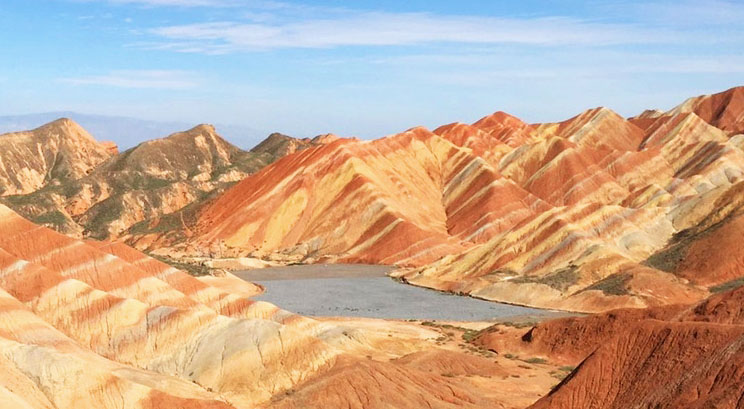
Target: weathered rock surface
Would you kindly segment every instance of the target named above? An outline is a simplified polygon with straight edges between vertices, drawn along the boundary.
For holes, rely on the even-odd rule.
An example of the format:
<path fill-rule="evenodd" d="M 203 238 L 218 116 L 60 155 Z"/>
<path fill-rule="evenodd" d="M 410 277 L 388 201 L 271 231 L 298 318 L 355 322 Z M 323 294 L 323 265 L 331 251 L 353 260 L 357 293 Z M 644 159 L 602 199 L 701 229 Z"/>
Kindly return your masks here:
<path fill-rule="evenodd" d="M 514 337 L 507 334 L 502 325 L 496 325 L 480 333 L 473 343 L 492 350 L 507 350 L 531 356 L 541 356 L 576 367 L 568 377 L 531 408 L 626 408 L 631 407 L 688 408 L 739 408 L 744 400 L 744 308 L 744 286 L 730 291 L 714 295 L 699 303 L 690 305 L 673 305 L 643 309 L 622 309 L 589 316 L 557 319 L 541 323 Z"/>
<path fill-rule="evenodd" d="M 673 270 L 651 262 L 680 236 L 705 222 L 707 215 L 737 206 L 744 169 L 744 137 L 733 136 L 732 125 L 741 119 L 738 88 L 719 96 L 709 97 L 667 113 L 648 112 L 629 121 L 606 108 L 594 108 L 563 122 L 530 125 L 500 111 L 470 125 L 454 123 L 431 132 L 421 127 L 373 141 L 341 140 L 296 152 L 242 181 L 201 211 L 187 243 L 167 251 L 223 257 L 247 256 L 283 261 L 326 261 L 395 264 L 404 268 L 394 274 L 409 283 L 498 301 L 578 311 L 600 311 L 624 307 L 643 307 L 699 301 L 708 295 L 708 288 L 741 276 L 739 256 L 734 256 L 737 222 L 720 231 L 731 244 L 714 250 L 730 255 L 725 263 L 706 263 L 717 237 L 695 244 Z M 727 112 L 724 116 L 708 115 L 710 103 Z"/>
<path fill-rule="evenodd" d="M 120 243 L 79 240 L 33 224 L 0 204 L 0 344 L 0 407 L 7 408 L 225 408 L 251 408 L 261 405 L 292 407 L 314 401 L 316 395 L 326 397 L 316 402 L 349 402 L 361 408 L 406 408 L 420 404 L 441 408 L 500 406 L 505 402 L 489 395 L 490 375 L 505 373 L 496 362 L 457 351 L 432 351 L 437 333 L 416 324 L 393 324 L 357 325 L 352 322 L 317 321 L 292 314 L 267 303 L 250 300 L 251 289 L 231 291 L 224 286 L 213 286 Z M 391 331 L 391 325 L 404 326 L 404 331 Z M 370 400 L 356 398 L 365 394 L 375 397 Z M 285 399 L 286 395 L 309 400 Z M 394 384 L 396 393 L 388 393 Z"/>
<path fill-rule="evenodd" d="M 740 408 L 744 397 L 744 327 L 706 323 L 666 322 L 646 320 L 630 326 L 619 335 L 608 340 L 594 352 L 560 385 L 530 408 L 683 408 Z"/>
<path fill-rule="evenodd" d="M 146 142 L 120 154 L 115 154 L 108 145 L 97 143 L 81 128 L 68 120 L 61 120 L 33 131 L 32 135 L 46 135 L 53 131 L 63 141 L 72 140 L 65 149 L 79 156 L 77 170 L 64 177 L 57 176 L 52 184 L 41 190 L 39 183 L 23 183 L 23 189 L 14 191 L 15 196 L 6 197 L 5 203 L 36 222 L 79 237 L 114 238 L 128 234 L 131 228 L 136 225 L 132 233 L 140 235 L 150 232 L 170 232 L 179 236 L 187 235 L 191 215 L 202 203 L 246 176 L 258 170 L 290 151 L 284 146 L 266 146 L 255 153 L 243 151 L 223 140 L 211 125 L 201 125 L 185 132 L 176 133 L 165 138 Z M 34 152 L 26 152 L 27 160 L 39 160 L 53 154 L 53 145 L 40 144 Z M 64 158 L 77 157 L 69 153 L 59 153 L 56 157 L 62 158 L 56 168 L 46 172 L 53 177 L 69 167 Z M 12 150 L 0 152 L 0 164 L 15 157 Z M 300 140 L 284 136 L 284 143 L 290 145 Z M 11 135 L 0 138 L 10 143 L 19 137 Z M 16 150 L 23 145 L 13 142 Z M 13 174 L 22 175 L 21 171 L 13 170 Z"/>
<path fill-rule="evenodd" d="M 0 135 L 0 196 L 26 194 L 42 188 L 47 185 L 77 179 L 88 174 L 97 166 L 117 152 L 116 146 L 110 143 L 99 143 L 81 127 L 69 119 L 63 118 L 31 131 L 12 133 Z"/>

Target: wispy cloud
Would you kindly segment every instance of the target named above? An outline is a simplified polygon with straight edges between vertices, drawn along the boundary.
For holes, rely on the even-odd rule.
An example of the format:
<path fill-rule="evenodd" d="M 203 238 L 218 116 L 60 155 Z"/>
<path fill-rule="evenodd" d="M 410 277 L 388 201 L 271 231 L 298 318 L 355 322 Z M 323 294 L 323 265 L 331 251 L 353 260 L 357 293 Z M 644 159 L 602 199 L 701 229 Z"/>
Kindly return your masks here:
<path fill-rule="evenodd" d="M 448 16 L 420 13 L 355 12 L 331 19 L 320 18 L 273 24 L 257 22 L 245 23 L 227 21 L 168 26 L 151 29 L 150 33 L 169 41 L 153 44 L 155 48 L 170 49 L 178 51 L 209 50 L 216 52 L 230 52 L 285 48 L 326 48 L 346 46 L 394 46 L 436 43 L 556 45 L 602 45 L 660 43 L 675 41 L 680 33 L 663 30 L 651 30 L 643 27 L 626 24 L 595 23 L 572 18 L 552 17 L 525 19 L 469 16 Z"/>
<path fill-rule="evenodd" d="M 199 85 L 193 74 L 189 72 L 177 70 L 116 70 L 104 75 L 96 75 L 84 77 L 70 78 L 61 78 L 63 82 L 76 85 L 93 85 L 126 88 L 157 89 L 169 89 L 174 90 L 194 88 Z"/>

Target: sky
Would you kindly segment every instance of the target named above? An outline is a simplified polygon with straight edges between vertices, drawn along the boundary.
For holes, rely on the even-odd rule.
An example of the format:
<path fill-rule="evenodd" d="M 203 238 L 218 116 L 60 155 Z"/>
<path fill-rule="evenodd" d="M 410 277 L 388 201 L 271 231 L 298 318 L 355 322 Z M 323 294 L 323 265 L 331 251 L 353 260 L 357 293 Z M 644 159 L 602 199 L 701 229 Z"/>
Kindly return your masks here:
<path fill-rule="evenodd" d="M 591 1 L 520 1 L 420 0 L 334 1 L 194 0 L 1 0 L 0 5 L 0 115 L 66 111 L 189 123 L 224 123 L 304 137 L 331 132 L 344 136 L 375 138 L 421 125 L 432 128 L 455 121 L 472 122 L 495 111 L 503 110 L 530 122 L 561 121 L 591 107 L 606 106 L 628 117 L 649 108 L 668 109 L 691 96 L 722 91 L 744 82 L 744 2 L 712 0 Z"/>

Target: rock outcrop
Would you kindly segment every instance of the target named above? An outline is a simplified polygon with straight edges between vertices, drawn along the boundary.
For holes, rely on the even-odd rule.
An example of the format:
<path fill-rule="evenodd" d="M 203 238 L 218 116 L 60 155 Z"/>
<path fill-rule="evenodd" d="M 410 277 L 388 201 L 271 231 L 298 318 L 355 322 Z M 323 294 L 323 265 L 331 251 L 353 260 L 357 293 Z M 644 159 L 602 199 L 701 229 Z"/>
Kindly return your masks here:
<path fill-rule="evenodd" d="M 0 135 L 0 196 L 27 194 L 47 186 L 77 179 L 89 174 L 94 168 L 116 153 L 117 147 L 110 143 L 99 143 L 81 127 L 70 119 L 62 118 L 31 131 L 11 133 Z"/>
<path fill-rule="evenodd" d="M 693 305 L 678 305 L 645 309 L 624 309 L 591 316 L 559 319 L 539 324 L 524 334 L 521 347 L 533 354 L 547 356 L 578 367 L 550 393 L 532 407 L 537 408 L 557 408 L 694 407 L 739 408 L 744 397 L 744 317 L 742 308 L 744 286 L 712 297 Z M 498 342 L 498 332 L 486 330 L 477 341 L 483 346 L 493 348 Z"/>

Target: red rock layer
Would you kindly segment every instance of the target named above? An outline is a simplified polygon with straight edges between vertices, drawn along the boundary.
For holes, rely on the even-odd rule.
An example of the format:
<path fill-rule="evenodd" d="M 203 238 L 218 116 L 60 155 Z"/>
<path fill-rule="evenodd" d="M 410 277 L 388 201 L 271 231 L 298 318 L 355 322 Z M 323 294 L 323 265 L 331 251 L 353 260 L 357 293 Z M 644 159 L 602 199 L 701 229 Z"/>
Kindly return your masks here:
<path fill-rule="evenodd" d="M 627 408 L 631 407 L 656 408 L 740 408 L 744 398 L 744 327 L 727 325 L 645 320 L 630 326 L 619 335 L 607 341 L 584 361 L 576 370 L 548 395 L 530 408 Z"/>
<path fill-rule="evenodd" d="M 474 386 L 466 378 L 452 383 L 451 378 L 460 373 L 447 369 L 442 372 L 428 370 L 420 368 L 414 357 L 408 357 L 388 363 L 354 359 L 340 360 L 328 373 L 303 385 L 299 392 L 279 400 L 268 407 L 273 409 L 328 408 L 354 408 L 375 409 L 398 408 L 425 408 L 440 409 L 463 408 L 504 408 L 502 403 L 473 393 Z M 478 373 L 482 375 L 495 376 L 499 373 L 498 367 L 484 358 L 468 357 L 470 362 L 461 362 L 463 354 L 458 354 L 457 361 L 459 365 L 468 365 L 465 369 L 470 377 Z M 441 363 L 443 357 L 429 354 L 424 364 L 432 363 Z M 437 355 L 449 354 L 441 350 Z"/>
<path fill-rule="evenodd" d="M 690 305 L 675 305 L 642 309 L 621 309 L 588 316 L 563 318 L 543 322 L 525 331 L 520 339 L 505 335 L 502 325 L 496 325 L 478 335 L 474 342 L 482 347 L 495 351 L 510 350 L 529 356 L 543 356 L 553 361 L 577 367 L 547 395 L 530 408 L 624 408 L 633 407 L 676 408 L 739 408 L 744 400 L 744 295 L 744 286 L 730 291 L 714 295 L 699 303 Z"/>
<path fill-rule="evenodd" d="M 411 265 L 420 265 L 460 250 L 471 243 L 480 241 L 514 225 L 524 217 L 548 206 L 499 174 L 482 159 L 421 128 L 417 128 L 402 134 L 371 142 L 341 140 L 292 155 L 246 179 L 217 200 L 201 216 L 202 241 L 261 254 L 276 251 L 307 257 L 327 255 L 345 261 Z"/>
<path fill-rule="evenodd" d="M 671 113 L 684 112 L 693 112 L 709 123 L 725 131 L 730 135 L 740 134 L 744 132 L 744 87 L 736 87 L 720 93 L 691 98 L 672 110 Z"/>
<path fill-rule="evenodd" d="M 4 207 L 0 207 L 0 226 L 5 234 L 0 239 L 0 299 L 7 299 L 7 308 L 0 308 L 0 351 L 32 381 L 56 407 L 71 407 L 74 402 L 86 403 L 82 406 L 107 408 L 122 400 L 127 407 L 241 407 L 269 398 L 273 391 L 289 387 L 324 365 L 339 352 L 314 336 L 313 322 L 280 310 L 276 307 L 211 287 L 184 273 L 118 244 L 88 243 L 69 238 L 24 220 Z M 58 360 L 58 370 L 48 370 Z"/>
<path fill-rule="evenodd" d="M 248 255 L 285 261 L 314 261 L 382 263 L 413 268 L 394 273 L 411 284 L 464 293 L 492 300 L 580 311 L 600 311 L 620 307 L 641 307 L 698 301 L 707 295 L 706 287 L 740 275 L 737 260 L 726 263 L 717 280 L 694 280 L 707 268 L 701 241 L 681 268 L 673 271 L 656 267 L 645 260 L 663 249 L 675 234 L 698 224 L 716 205 L 718 199 L 744 179 L 744 140 L 714 126 L 724 123 L 683 109 L 668 113 L 649 112 L 630 121 L 605 108 L 595 108 L 560 123 L 529 125 L 501 111 L 468 125 L 459 123 L 442 126 L 432 133 L 420 127 L 371 142 L 343 139 L 297 152 L 247 178 L 212 203 L 199 216 L 193 239 L 175 251 L 213 256 Z M 735 113 L 738 91 L 734 90 L 721 103 Z M 736 225 L 720 232 L 734 242 Z M 741 119 L 729 113 L 727 123 Z"/>
<path fill-rule="evenodd" d="M 439 408 L 501 407 L 504 398 L 484 397 L 491 375 L 505 375 L 503 369 L 491 360 L 457 352 L 439 350 L 421 351 L 436 345 L 432 339 L 438 332 L 403 323 L 405 336 L 382 323 L 357 326 L 352 322 L 316 321 L 287 312 L 267 303 L 253 301 L 241 292 L 210 285 L 120 243 L 75 240 L 25 220 L 4 206 L 0 206 L 0 349 L 0 408 L 147 408 L 240 409 L 277 404 L 281 407 L 315 407 L 344 402 L 363 408 L 406 408 L 420 405 Z M 533 395 L 518 394 L 520 398 L 534 401 Z"/>

